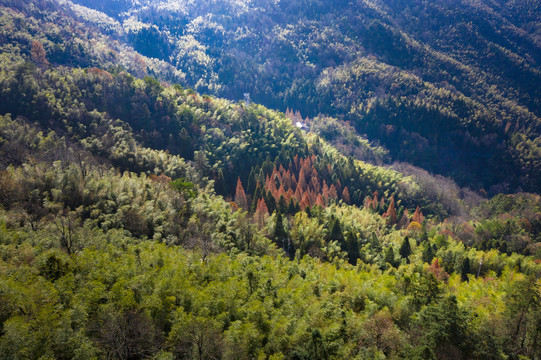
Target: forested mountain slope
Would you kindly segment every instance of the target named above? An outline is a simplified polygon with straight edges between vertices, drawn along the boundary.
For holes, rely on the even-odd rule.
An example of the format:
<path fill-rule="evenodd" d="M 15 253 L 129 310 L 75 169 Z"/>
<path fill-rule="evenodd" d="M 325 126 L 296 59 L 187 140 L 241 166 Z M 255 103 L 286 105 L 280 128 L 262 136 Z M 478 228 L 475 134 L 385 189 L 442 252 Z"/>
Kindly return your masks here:
<path fill-rule="evenodd" d="M 79 0 L 76 3 L 100 10 L 114 18 L 115 27 L 95 14 L 87 18 L 123 42 L 131 44 L 143 54 L 165 60 L 184 72 L 189 85 L 203 92 L 240 100 L 248 92 L 254 101 L 284 111 L 288 107 L 311 117 L 321 113 L 349 121 L 357 131 L 389 149 L 393 160 L 406 161 L 436 173 L 451 176 L 461 184 L 484 189 L 491 193 L 522 190 L 539 192 L 541 170 L 539 141 L 541 108 L 539 88 L 541 51 L 539 3 L 530 1 L 494 1 L 481 3 L 466 1 L 310 1 L 294 0 L 270 1 L 164 1 L 102 2 Z"/>
<path fill-rule="evenodd" d="M 269 22 L 277 14 L 287 14 L 280 26 L 299 18 L 326 21 L 323 13 L 346 8 L 340 1 L 327 10 L 324 3 L 278 2 L 174 2 L 160 6 L 162 27 L 144 33 L 125 31 L 126 22 L 145 28 L 134 20 L 148 10 L 154 22 L 157 9 L 134 2 L 86 2 L 111 17 L 63 2 L 5 0 L 0 2 L 0 355 L 1 359 L 394 359 L 533 359 L 541 357 L 541 197 L 533 193 L 500 194 L 488 200 L 472 191 L 404 162 L 386 168 L 356 159 L 368 159 L 376 164 L 398 156 L 354 133 L 355 121 L 348 124 L 324 114 L 302 120 L 298 105 L 283 113 L 255 103 L 204 95 L 187 86 L 197 79 L 199 89 L 209 78 L 221 82 L 216 63 L 199 83 L 198 66 L 178 71 L 163 54 L 182 47 L 171 45 L 172 33 L 182 37 L 191 20 L 174 30 L 171 13 L 188 14 L 205 24 L 212 9 L 228 27 L 241 20 L 256 25 L 254 14 Z M 341 71 L 372 67 L 376 79 L 398 79 L 433 88 L 407 69 L 388 74 L 382 60 L 371 57 L 341 64 Z M 510 11 L 497 20 L 522 28 L 535 44 L 535 7 L 532 13 Z M 164 52 L 151 54 L 139 47 L 167 27 L 169 33 L 159 34 Z M 390 5 L 358 3 L 374 14 L 390 13 Z M 368 114 L 390 111 L 391 96 L 384 102 L 375 102 Z M 234 83 L 215 83 L 214 90 L 235 97 Z M 387 16 L 388 26 L 399 24 L 401 19 Z M 350 81 L 327 72 L 330 81 Z M 195 58 L 204 60 L 209 47 Z M 410 108 L 396 105 L 406 116 Z"/>

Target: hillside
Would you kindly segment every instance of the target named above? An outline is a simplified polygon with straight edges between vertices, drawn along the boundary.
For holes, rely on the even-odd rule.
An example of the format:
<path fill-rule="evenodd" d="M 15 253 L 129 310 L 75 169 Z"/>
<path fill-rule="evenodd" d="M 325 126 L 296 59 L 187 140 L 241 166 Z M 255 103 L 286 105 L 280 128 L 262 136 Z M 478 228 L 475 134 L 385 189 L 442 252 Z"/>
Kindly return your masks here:
<path fill-rule="evenodd" d="M 317 26 L 350 5 L 337 1 L 329 9 L 321 2 L 193 2 L 146 5 L 137 1 L 84 2 L 100 11 L 91 12 L 67 2 L 10 0 L 0 2 L 0 330 L 0 359 L 21 359 L 512 359 L 541 358 L 541 196 L 533 193 L 499 194 L 489 199 L 448 179 L 404 162 L 385 163 L 412 155 L 358 135 L 359 124 L 335 108 L 318 115 L 298 106 L 268 108 L 256 101 L 266 102 L 253 90 L 247 98 L 238 80 L 202 89 L 214 71 L 245 76 L 214 63 L 200 82 L 199 68 L 179 66 L 164 54 L 189 46 L 152 47 L 153 54 L 139 47 L 159 32 L 167 45 L 197 18 L 203 24 L 218 13 L 225 30 L 241 21 L 265 30 L 266 22 L 256 23 L 254 14 L 270 22 L 280 14 L 287 14 L 280 26 L 309 18 Z M 332 65 L 344 72 L 370 68 L 376 81 L 401 79 L 411 86 L 434 86 L 406 69 L 388 72 L 389 65 L 373 56 Z M 535 8 L 514 2 L 515 9 L 493 2 L 499 21 L 524 30 L 518 34 L 536 45 Z M 401 112 L 396 121 L 412 122 L 409 107 L 389 105 L 398 98 L 389 95 L 361 117 L 375 122 L 391 109 Z M 408 12 L 397 3 L 371 5 L 372 15 Z M 137 35 L 124 27 L 162 19 L 159 28 Z M 528 41 L 514 50 L 533 62 L 523 51 L 531 45 Z M 400 15 L 385 19 L 400 29 Z M 330 82 L 348 82 L 347 77 L 333 77 L 326 72 Z M 186 14 L 185 23 L 166 14 Z M 481 173 L 497 170 L 484 163 Z M 290 36 L 301 36 L 297 28 L 291 28 Z M 475 186 L 474 175 L 463 181 Z M 285 94 L 271 93 L 277 101 Z M 434 113 L 442 111 L 440 105 L 431 108 Z"/>
<path fill-rule="evenodd" d="M 541 170 L 539 141 L 541 108 L 539 88 L 541 51 L 539 3 L 533 2 L 493 1 L 487 4 L 465 1 L 408 2 L 392 1 L 253 1 L 171 2 L 167 1 L 103 2 L 79 0 L 75 2 L 102 11 L 104 15 L 84 16 L 121 42 L 130 44 L 141 53 L 164 60 L 186 73 L 186 83 L 201 92 L 239 100 L 247 92 L 255 102 L 283 111 L 288 107 L 312 118 L 320 113 L 350 122 L 358 132 L 387 148 L 393 161 L 405 161 L 439 174 L 452 177 L 462 185 L 485 190 L 494 195 L 500 192 L 531 191 L 540 193 L 539 181 Z"/>

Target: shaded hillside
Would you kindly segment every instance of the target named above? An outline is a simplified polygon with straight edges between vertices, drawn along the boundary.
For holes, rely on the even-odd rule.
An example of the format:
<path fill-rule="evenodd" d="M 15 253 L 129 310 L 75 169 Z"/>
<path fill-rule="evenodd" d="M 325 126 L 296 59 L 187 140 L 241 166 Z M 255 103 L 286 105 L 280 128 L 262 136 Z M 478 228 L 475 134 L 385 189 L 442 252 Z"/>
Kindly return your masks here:
<path fill-rule="evenodd" d="M 89 1 L 77 1 L 81 4 L 100 9 L 120 20 L 123 30 L 115 32 L 118 39 L 132 44 L 140 51 L 166 60 L 186 73 L 187 83 L 201 91 L 240 100 L 247 91 L 254 101 L 283 111 L 288 107 L 311 117 L 321 113 L 350 121 L 358 131 L 388 148 L 394 160 L 406 161 L 436 173 L 451 176 L 461 184 L 485 189 L 492 194 L 520 189 L 539 192 L 541 169 L 539 158 L 539 139 L 541 107 L 539 90 L 540 76 L 539 6 L 534 2 L 492 2 L 488 4 L 442 1 L 428 3 L 391 1 L 368 2 L 322 1 L 255 1 L 243 3 L 229 1 L 199 2 L 138 2 L 128 5 L 115 2 L 108 6 Z"/>

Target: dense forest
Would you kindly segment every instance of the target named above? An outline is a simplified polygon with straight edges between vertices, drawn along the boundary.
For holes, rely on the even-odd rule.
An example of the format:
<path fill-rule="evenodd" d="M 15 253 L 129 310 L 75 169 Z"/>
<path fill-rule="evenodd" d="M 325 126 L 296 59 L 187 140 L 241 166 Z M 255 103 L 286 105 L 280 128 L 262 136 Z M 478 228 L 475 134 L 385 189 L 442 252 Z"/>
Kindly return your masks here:
<path fill-rule="evenodd" d="M 539 132 L 539 4 L 495 1 L 488 5 L 413 2 L 273 1 L 152 2 L 140 1 L 37 1 L 1 0 L 0 9 L 0 359 L 541 359 L 541 218 Z"/>
<path fill-rule="evenodd" d="M 184 72 L 186 83 L 200 92 L 238 100 L 247 92 L 255 102 L 283 111 L 288 107 L 312 118 L 321 113 L 349 122 L 358 134 L 364 135 L 388 149 L 393 161 L 409 162 L 435 173 L 454 178 L 460 185 L 486 191 L 492 195 L 502 192 L 530 191 L 539 192 L 541 171 L 539 138 L 541 109 L 539 84 L 541 80 L 541 10 L 538 2 L 497 0 L 483 3 L 468 1 L 326 1 L 300 0 L 204 1 L 111 1 L 76 0 L 75 3 L 102 11 L 88 15 L 86 11 L 78 10 L 83 18 L 121 42 L 130 45 L 143 54 L 167 62 Z"/>

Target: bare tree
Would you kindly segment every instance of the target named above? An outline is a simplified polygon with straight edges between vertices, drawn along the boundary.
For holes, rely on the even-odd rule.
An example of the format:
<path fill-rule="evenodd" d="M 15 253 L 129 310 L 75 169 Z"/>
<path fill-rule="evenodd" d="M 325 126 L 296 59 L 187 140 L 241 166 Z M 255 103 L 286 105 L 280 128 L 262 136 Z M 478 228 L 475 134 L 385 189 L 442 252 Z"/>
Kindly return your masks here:
<path fill-rule="evenodd" d="M 62 211 L 57 215 L 55 219 L 54 224 L 60 236 L 60 244 L 61 248 L 65 250 L 70 255 L 80 249 L 80 245 L 77 240 L 76 230 L 80 225 L 81 221 L 78 215 L 78 212 L 67 209 L 62 209 Z"/>

